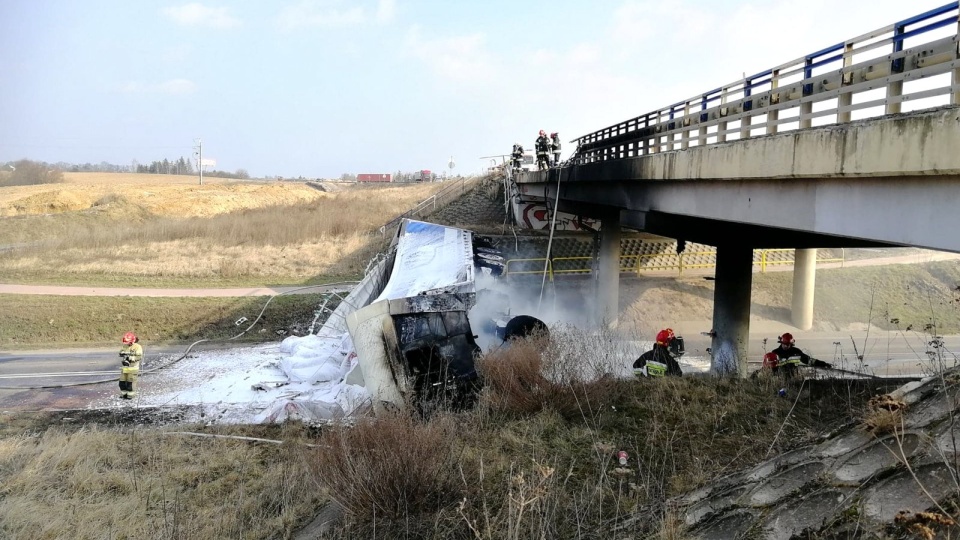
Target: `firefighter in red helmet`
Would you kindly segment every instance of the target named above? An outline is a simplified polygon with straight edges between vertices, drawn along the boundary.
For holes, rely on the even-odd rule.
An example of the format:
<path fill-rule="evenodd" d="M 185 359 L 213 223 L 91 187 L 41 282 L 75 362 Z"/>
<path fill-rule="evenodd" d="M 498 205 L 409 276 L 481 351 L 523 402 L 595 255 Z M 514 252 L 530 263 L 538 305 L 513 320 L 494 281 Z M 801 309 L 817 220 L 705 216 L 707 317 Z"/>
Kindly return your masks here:
<path fill-rule="evenodd" d="M 772 370 L 777 368 L 779 363 L 779 359 L 776 353 L 770 352 L 764 355 L 763 360 L 762 366 L 763 368 Z"/>
<path fill-rule="evenodd" d="M 684 354 L 683 338 L 675 335 L 673 329 L 667 328 L 658 332 L 655 343 L 652 349 L 644 353 L 634 362 L 633 367 L 635 376 L 662 377 L 667 375 L 674 376 L 681 376 L 682 372 L 677 359 Z"/>
<path fill-rule="evenodd" d="M 769 362 L 771 371 L 776 374 L 781 374 L 790 377 L 795 376 L 800 365 L 825 368 L 833 368 L 832 364 L 811 357 L 795 346 L 795 340 L 791 333 L 785 333 L 778 337 L 779 346 L 764 357 L 764 367 L 768 367 Z M 768 360 L 771 355 L 777 358 Z"/>
<path fill-rule="evenodd" d="M 119 354 L 121 358 L 121 374 L 119 379 L 120 397 L 124 399 L 132 399 L 135 395 L 135 390 L 134 385 L 138 376 L 140 363 L 143 357 L 143 351 L 142 347 L 139 343 L 139 338 L 132 332 L 126 332 L 122 339 L 123 346 Z"/>

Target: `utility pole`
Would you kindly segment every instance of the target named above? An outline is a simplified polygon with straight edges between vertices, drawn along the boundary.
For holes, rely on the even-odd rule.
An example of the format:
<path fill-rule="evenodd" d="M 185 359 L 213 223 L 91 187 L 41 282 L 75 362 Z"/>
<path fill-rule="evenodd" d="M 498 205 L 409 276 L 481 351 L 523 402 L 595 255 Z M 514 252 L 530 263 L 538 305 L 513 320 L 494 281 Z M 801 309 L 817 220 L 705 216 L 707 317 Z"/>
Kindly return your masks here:
<path fill-rule="evenodd" d="M 203 184 L 203 180 L 202 147 L 202 140 L 199 138 L 195 139 L 196 144 L 195 149 L 195 154 L 197 157 L 197 162 L 199 174 L 199 184 L 202 185 Z"/>

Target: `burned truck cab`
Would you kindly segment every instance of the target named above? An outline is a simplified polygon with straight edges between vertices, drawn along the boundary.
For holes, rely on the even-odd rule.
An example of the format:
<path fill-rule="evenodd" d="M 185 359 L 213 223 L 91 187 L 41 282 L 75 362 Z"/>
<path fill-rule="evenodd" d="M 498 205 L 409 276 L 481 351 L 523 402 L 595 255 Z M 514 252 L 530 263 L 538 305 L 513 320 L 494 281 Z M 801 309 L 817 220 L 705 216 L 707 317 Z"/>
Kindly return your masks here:
<path fill-rule="evenodd" d="M 474 360 L 482 353 L 468 314 L 477 302 L 477 276 L 494 279 L 502 273 L 502 257 L 489 240 L 462 229 L 405 219 L 401 222 L 391 252 L 366 279 L 379 285 L 371 293 L 371 302 L 346 315 L 346 322 L 357 356 L 363 383 L 372 397 L 374 410 L 378 412 L 440 401 L 461 405 L 469 405 L 479 384 Z"/>
<path fill-rule="evenodd" d="M 418 401 L 443 402 L 456 406 L 464 406 L 470 404 L 478 384 L 478 377 L 474 360 L 482 351 L 475 341 L 467 314 L 470 299 L 453 294 L 443 294 L 426 297 L 418 297 L 408 306 L 417 309 L 430 309 L 430 311 L 412 311 L 408 313 L 392 315 L 402 365 L 412 384 L 412 390 Z"/>

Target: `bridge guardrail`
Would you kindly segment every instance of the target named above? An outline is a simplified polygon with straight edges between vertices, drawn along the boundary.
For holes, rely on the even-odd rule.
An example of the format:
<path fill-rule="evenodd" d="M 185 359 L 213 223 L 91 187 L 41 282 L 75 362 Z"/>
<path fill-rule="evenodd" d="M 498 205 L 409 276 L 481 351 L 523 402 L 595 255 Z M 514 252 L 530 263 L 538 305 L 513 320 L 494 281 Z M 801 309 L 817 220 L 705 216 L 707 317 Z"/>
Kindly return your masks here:
<path fill-rule="evenodd" d="M 697 252 L 627 255 L 620 256 L 620 272 L 641 274 L 645 271 L 662 271 L 677 270 L 678 275 L 682 275 L 684 270 L 714 268 L 717 263 L 685 263 L 683 258 L 698 256 L 715 256 L 717 251 L 702 251 Z M 505 261 L 504 275 L 542 274 L 545 267 L 550 281 L 554 281 L 555 275 L 572 274 L 591 274 L 593 257 L 580 256 L 573 257 L 509 259 Z M 764 274 L 769 266 L 794 265 L 794 259 L 769 260 L 769 254 L 794 252 L 794 249 L 767 249 L 756 250 L 753 265 L 760 267 L 760 272 Z M 676 258 L 676 264 L 661 264 L 653 266 L 642 266 L 642 260 L 657 257 Z M 841 257 L 818 257 L 816 263 L 844 263 L 846 254 L 841 249 Z M 569 267 L 571 262 L 575 264 L 582 262 L 586 263 L 579 267 Z M 519 270 L 510 267 L 528 265 Z"/>
<path fill-rule="evenodd" d="M 423 217 L 428 209 L 432 211 L 450 202 L 454 199 L 465 194 L 468 189 L 467 183 L 476 183 L 483 178 L 469 177 L 462 177 L 451 185 L 444 187 L 434 194 L 420 202 L 412 209 L 405 212 L 393 218 L 378 229 L 380 235 L 385 236 L 386 231 L 391 228 L 396 226 L 402 219 L 406 218 Z"/>
<path fill-rule="evenodd" d="M 836 122 L 843 123 L 862 118 L 903 112 L 903 103 L 929 100 L 922 108 L 939 105 L 931 100 L 960 105 L 960 61 L 958 17 L 958 2 L 953 2 L 848 40 L 682 101 L 575 139 L 578 148 L 569 161 L 576 164 L 628 158 L 805 128 Z"/>

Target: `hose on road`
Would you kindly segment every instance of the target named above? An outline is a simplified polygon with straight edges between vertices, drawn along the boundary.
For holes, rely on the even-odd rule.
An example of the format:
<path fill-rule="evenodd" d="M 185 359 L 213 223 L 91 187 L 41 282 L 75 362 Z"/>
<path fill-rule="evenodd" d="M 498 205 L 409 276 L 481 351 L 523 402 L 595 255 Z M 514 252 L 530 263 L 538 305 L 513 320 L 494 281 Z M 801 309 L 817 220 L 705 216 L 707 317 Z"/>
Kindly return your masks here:
<path fill-rule="evenodd" d="M 340 285 L 357 285 L 357 281 L 346 281 L 319 285 L 314 285 L 296 288 L 273 295 L 266 302 L 253 322 L 245 329 L 235 336 L 222 340 L 201 339 L 189 345 L 186 350 L 173 360 L 152 369 L 141 371 L 140 375 L 151 374 L 170 367 L 185 359 L 196 345 L 206 342 L 229 342 L 240 338 L 253 328 L 262 317 L 267 307 L 276 297 L 304 290 Z M 113 378 L 82 382 L 51 385 L 27 386 L 0 386 L 0 390 L 34 390 L 64 388 L 84 386 L 115 382 L 119 380 L 119 376 Z"/>

